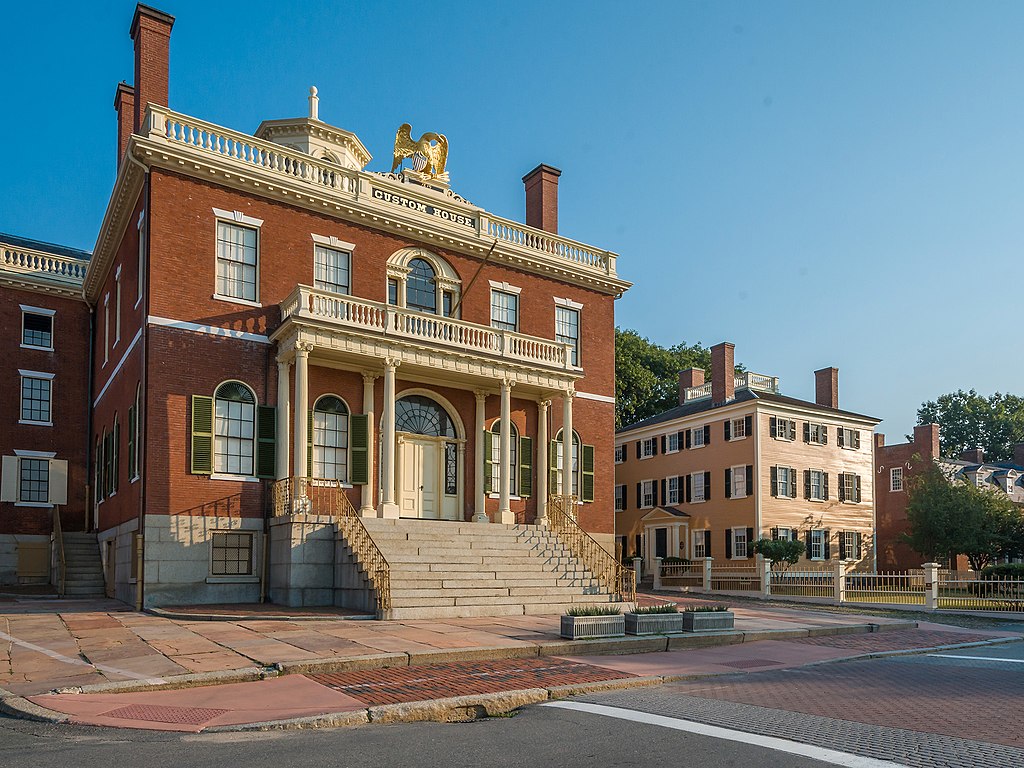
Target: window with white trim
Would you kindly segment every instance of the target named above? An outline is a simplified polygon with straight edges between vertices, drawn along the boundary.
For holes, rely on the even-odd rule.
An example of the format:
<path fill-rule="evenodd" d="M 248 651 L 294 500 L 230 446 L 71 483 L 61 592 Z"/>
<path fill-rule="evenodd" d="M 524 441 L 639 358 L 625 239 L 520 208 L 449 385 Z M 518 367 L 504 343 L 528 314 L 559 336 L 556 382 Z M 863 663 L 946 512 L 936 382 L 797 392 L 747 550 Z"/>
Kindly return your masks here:
<path fill-rule="evenodd" d="M 671 453 L 678 452 L 680 448 L 679 443 L 679 433 L 675 431 L 667 434 L 666 439 L 666 452 Z"/>
<path fill-rule="evenodd" d="M 856 531 L 841 531 L 839 534 L 841 551 L 845 559 L 860 560 L 863 556 L 861 544 L 861 538 Z"/>
<path fill-rule="evenodd" d="M 561 306 L 555 306 L 555 341 L 564 344 L 569 344 L 571 348 L 571 365 L 579 366 L 580 350 L 580 338 L 579 334 L 580 324 L 580 310 L 573 308 Z"/>
<path fill-rule="evenodd" d="M 313 476 L 318 479 L 327 479 L 348 482 L 348 438 L 349 410 L 341 399 L 333 395 L 324 395 L 317 399 L 313 409 Z"/>
<path fill-rule="evenodd" d="M 104 297 L 104 335 L 103 366 L 109 361 L 110 341 L 110 309 L 109 304 L 110 296 L 108 292 Z"/>
<path fill-rule="evenodd" d="M 796 470 L 793 468 L 780 466 L 775 468 L 776 479 L 774 495 L 778 497 L 796 497 Z"/>
<path fill-rule="evenodd" d="M 848 503 L 858 503 L 860 494 L 860 478 L 856 475 L 847 473 L 839 475 L 840 487 L 841 492 L 840 501 Z"/>
<path fill-rule="evenodd" d="M 815 444 L 822 445 L 827 444 L 827 426 L 820 423 L 812 423 L 808 422 L 805 426 L 805 441 L 809 444 Z"/>
<path fill-rule="evenodd" d="M 572 440 L 571 475 L 572 490 L 568 491 L 568 495 L 582 496 L 580 480 L 580 463 L 581 441 L 578 433 L 573 429 Z M 556 494 L 561 495 L 565 494 L 562 488 L 564 457 L 563 430 L 559 429 L 555 437 L 556 445 Z"/>
<path fill-rule="evenodd" d="M 350 277 L 351 253 L 349 252 L 319 244 L 314 244 L 314 288 L 340 294 L 350 294 Z"/>
<path fill-rule="evenodd" d="M 898 492 L 903 491 L 904 487 L 903 478 L 903 467 L 895 467 L 890 469 L 890 490 L 893 492 Z"/>
<path fill-rule="evenodd" d="M 254 302 L 258 301 L 258 229 L 218 219 L 216 227 L 216 292 L 219 297 Z"/>
<path fill-rule="evenodd" d="M 823 470 L 811 469 L 808 473 L 809 484 L 808 489 L 808 496 L 810 500 L 823 501 L 827 499 L 827 484 L 826 475 Z"/>
<path fill-rule="evenodd" d="M 18 457 L 18 502 L 36 504 L 46 504 L 49 499 L 49 458 L 38 458 Z"/>
<path fill-rule="evenodd" d="M 773 530 L 775 540 L 787 541 L 791 541 L 795 540 L 795 533 L 792 528 L 784 527 L 780 527 Z"/>
<path fill-rule="evenodd" d="M 680 501 L 680 478 L 677 476 L 672 476 L 667 478 L 666 487 L 666 498 L 665 503 L 671 505 L 678 504 Z"/>
<path fill-rule="evenodd" d="M 655 480 L 644 480 L 641 484 L 641 506 L 645 509 L 653 508 L 654 504 L 654 494 Z"/>
<path fill-rule="evenodd" d="M 141 211 L 137 224 L 138 235 L 137 266 L 138 270 L 137 277 L 137 295 L 135 307 L 138 307 L 142 299 L 144 288 L 144 279 L 146 259 L 146 240 L 145 217 L 145 211 Z"/>
<path fill-rule="evenodd" d="M 53 350 L 53 319 L 55 312 L 51 310 L 39 309 L 22 305 L 22 338 L 21 343 L 22 347 L 49 351 Z"/>
<path fill-rule="evenodd" d="M 747 537 L 747 529 L 744 527 L 736 527 L 732 529 L 732 536 L 733 540 L 732 547 L 732 557 L 735 559 L 744 559 L 748 557 L 747 548 L 748 544 Z"/>
<path fill-rule="evenodd" d="M 704 529 L 700 529 L 692 532 L 692 543 L 691 550 L 693 559 L 699 559 L 707 557 L 709 554 L 706 548 L 706 538 Z"/>
<path fill-rule="evenodd" d="M 815 529 L 810 531 L 810 555 L 812 560 L 823 560 L 825 557 L 825 531 L 820 529 Z"/>
<path fill-rule="evenodd" d="M 656 438 L 651 438 L 641 439 L 641 458 L 646 459 L 654 456 L 656 448 Z"/>
<path fill-rule="evenodd" d="M 55 375 L 25 371 L 19 371 L 21 378 L 21 395 L 20 422 L 39 425 L 50 425 L 52 421 L 52 380 Z"/>
<path fill-rule="evenodd" d="M 690 475 L 691 481 L 691 495 L 690 493 L 691 502 L 695 503 L 704 502 L 706 494 L 705 481 L 705 472 L 697 472 Z"/>
<path fill-rule="evenodd" d="M 497 493 L 501 486 L 501 420 L 499 419 L 493 423 L 491 431 L 491 450 L 490 454 L 491 462 L 491 490 Z M 518 458 L 519 435 L 515 424 L 510 421 L 510 476 L 509 491 L 512 496 L 517 495 L 519 473 Z"/>
<path fill-rule="evenodd" d="M 690 448 L 696 448 L 703 447 L 705 443 L 705 431 L 704 427 L 690 429 Z"/>
<path fill-rule="evenodd" d="M 254 535 L 249 532 L 213 532 L 211 539 L 211 568 L 210 572 L 212 576 L 247 576 L 253 574 L 253 555 Z"/>
<path fill-rule="evenodd" d="M 615 447 L 615 456 L 614 460 L 616 464 L 620 464 L 626 462 L 626 447 L 624 443 Z"/>
<path fill-rule="evenodd" d="M 774 416 L 769 419 L 770 432 L 771 436 L 776 439 L 792 441 L 796 439 L 796 421 Z"/>
<path fill-rule="evenodd" d="M 841 427 L 837 429 L 837 439 L 840 447 L 852 450 L 860 449 L 860 434 L 859 430 Z"/>
<path fill-rule="evenodd" d="M 732 466 L 730 475 L 731 481 L 731 498 L 743 498 L 747 496 L 748 492 L 746 480 L 746 465 Z"/>
<path fill-rule="evenodd" d="M 215 394 L 214 425 L 214 473 L 251 477 L 254 473 L 256 399 L 251 390 L 241 382 L 229 381 L 219 386 Z"/>
<path fill-rule="evenodd" d="M 518 330 L 518 318 L 519 298 L 518 294 L 491 288 L 490 311 L 491 327 L 514 332 Z"/>
<path fill-rule="evenodd" d="M 616 485 L 615 490 L 614 507 L 615 511 L 624 511 L 626 507 L 626 485 Z"/>
<path fill-rule="evenodd" d="M 730 440 L 738 440 L 746 437 L 746 421 L 745 417 L 731 419 L 730 428 Z"/>

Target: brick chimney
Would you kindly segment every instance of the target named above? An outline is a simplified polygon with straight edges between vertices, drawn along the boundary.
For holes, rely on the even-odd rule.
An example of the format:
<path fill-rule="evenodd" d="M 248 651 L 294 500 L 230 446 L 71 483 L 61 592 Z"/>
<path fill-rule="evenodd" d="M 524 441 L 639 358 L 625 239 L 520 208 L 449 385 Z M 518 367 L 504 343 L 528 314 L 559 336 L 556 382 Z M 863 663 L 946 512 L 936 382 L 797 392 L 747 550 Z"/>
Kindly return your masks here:
<path fill-rule="evenodd" d="M 721 342 L 711 348 L 712 360 L 712 403 L 721 403 L 733 400 L 735 388 L 734 344 L 727 342 Z"/>
<path fill-rule="evenodd" d="M 940 428 L 938 424 L 914 426 L 914 443 L 918 452 L 924 460 L 934 459 L 940 457 Z"/>
<path fill-rule="evenodd" d="M 175 17 L 140 3 L 136 7 L 129 34 L 134 42 L 135 58 L 134 78 L 135 90 L 133 131 L 137 133 L 142 125 L 147 105 L 151 103 L 168 107 L 169 52 L 169 40 Z"/>
<path fill-rule="evenodd" d="M 123 81 L 117 85 L 114 102 L 114 107 L 117 113 L 117 167 L 119 168 L 124 156 L 129 138 L 133 131 L 135 117 L 134 112 L 135 95 L 132 87 Z"/>
<path fill-rule="evenodd" d="M 828 367 L 814 372 L 815 378 L 815 402 L 819 405 L 835 409 L 838 409 L 838 369 L 834 367 Z"/>
<path fill-rule="evenodd" d="M 962 452 L 960 456 L 960 459 L 967 462 L 975 464 L 984 464 L 984 452 L 982 448 L 976 447 L 977 448 L 968 449 Z"/>
<path fill-rule="evenodd" d="M 541 164 L 523 177 L 526 195 L 526 225 L 556 234 L 558 230 L 558 181 L 561 174 L 561 170 L 545 164 Z"/>
<path fill-rule="evenodd" d="M 705 382 L 705 371 L 700 368 L 689 368 L 678 372 L 679 400 L 680 406 L 686 402 L 686 390 L 689 388 L 702 386 Z"/>

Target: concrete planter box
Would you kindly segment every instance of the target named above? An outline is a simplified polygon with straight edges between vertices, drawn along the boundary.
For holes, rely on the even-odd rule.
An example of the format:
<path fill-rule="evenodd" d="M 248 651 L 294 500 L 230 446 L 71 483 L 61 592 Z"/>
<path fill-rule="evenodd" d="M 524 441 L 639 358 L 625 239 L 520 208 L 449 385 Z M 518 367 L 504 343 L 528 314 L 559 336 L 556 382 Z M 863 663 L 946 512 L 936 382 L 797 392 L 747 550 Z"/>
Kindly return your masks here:
<path fill-rule="evenodd" d="M 717 630 L 729 630 L 734 628 L 734 614 L 730 611 L 687 611 L 680 614 L 683 618 L 682 631 L 695 632 Z"/>
<path fill-rule="evenodd" d="M 575 616 L 561 615 L 560 633 L 561 637 L 569 639 L 582 639 L 612 637 L 619 637 L 625 635 L 625 621 L 623 615 L 591 616 Z"/>
<path fill-rule="evenodd" d="M 683 631 L 684 613 L 640 614 L 626 612 L 624 616 L 626 633 L 632 635 L 642 635 L 676 633 Z"/>

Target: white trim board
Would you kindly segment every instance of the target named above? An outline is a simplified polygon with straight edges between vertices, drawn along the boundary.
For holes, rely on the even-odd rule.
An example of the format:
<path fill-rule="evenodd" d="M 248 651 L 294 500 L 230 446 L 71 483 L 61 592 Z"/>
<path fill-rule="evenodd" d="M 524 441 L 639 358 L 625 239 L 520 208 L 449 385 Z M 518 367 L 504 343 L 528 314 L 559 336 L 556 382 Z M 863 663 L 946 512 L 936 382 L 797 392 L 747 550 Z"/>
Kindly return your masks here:
<path fill-rule="evenodd" d="M 106 382 L 93 402 L 93 408 L 98 404 L 111 384 L 117 376 L 128 357 L 142 336 L 142 328 L 140 327 L 119 361 L 111 373 Z"/>

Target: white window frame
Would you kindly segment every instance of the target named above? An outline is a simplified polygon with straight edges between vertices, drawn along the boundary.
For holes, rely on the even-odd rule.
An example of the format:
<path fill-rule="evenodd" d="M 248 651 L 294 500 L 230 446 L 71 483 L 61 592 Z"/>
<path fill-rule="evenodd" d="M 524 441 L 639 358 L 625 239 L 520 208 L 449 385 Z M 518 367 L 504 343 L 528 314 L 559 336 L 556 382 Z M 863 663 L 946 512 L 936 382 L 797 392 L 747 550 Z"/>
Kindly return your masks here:
<path fill-rule="evenodd" d="M 745 417 L 744 417 L 730 419 L 730 441 L 747 439 Z"/>
<path fill-rule="evenodd" d="M 904 481 L 903 466 L 898 467 L 894 467 L 890 469 L 890 492 L 902 492 L 904 489 Z"/>
<path fill-rule="evenodd" d="M 817 422 L 808 422 L 808 445 L 823 445 L 822 437 L 822 432 L 826 427 L 825 423 Z"/>
<path fill-rule="evenodd" d="M 656 481 L 652 479 L 641 481 L 641 509 L 654 509 L 654 490 Z"/>
<path fill-rule="evenodd" d="M 103 366 L 105 366 L 109 360 L 110 344 L 110 309 L 109 311 L 110 296 L 109 292 L 104 295 L 104 347 Z"/>
<path fill-rule="evenodd" d="M 615 511 L 624 511 L 626 507 L 625 504 L 627 489 L 626 485 L 615 485 L 614 508 Z"/>
<path fill-rule="evenodd" d="M 680 503 L 680 476 L 670 476 L 666 478 L 666 499 L 664 500 L 667 505 L 675 505 Z"/>
<path fill-rule="evenodd" d="M 746 465 L 731 466 L 731 498 L 746 498 L 749 494 L 746 484 Z"/>
<path fill-rule="evenodd" d="M 313 405 L 313 433 L 309 436 L 313 447 L 313 474 L 317 479 L 334 480 L 339 481 L 343 487 L 350 487 L 349 480 L 351 469 L 351 444 L 350 429 L 351 410 L 344 399 L 331 391 L 317 396 Z M 317 427 L 318 416 L 342 416 L 315 408 L 324 398 L 337 398 L 342 404 L 345 409 L 344 418 L 344 429 L 327 430 L 326 426 Z M 316 471 L 317 464 L 326 465 L 327 463 L 323 458 L 323 452 L 326 448 L 341 452 L 344 456 L 344 471 L 342 477 L 327 478 L 325 473 Z M 344 434 L 345 446 L 328 445 L 325 441 L 317 442 L 316 436 L 318 431 L 322 435 L 332 432 Z M 337 469 L 337 461 L 333 464 Z"/>
<path fill-rule="evenodd" d="M 707 557 L 708 553 L 704 551 L 705 549 L 705 535 L 706 529 L 699 529 L 691 532 L 691 559 L 701 559 Z"/>
<path fill-rule="evenodd" d="M 810 532 L 810 560 L 815 561 L 824 561 L 825 545 L 825 529 L 812 529 Z M 818 554 L 815 553 L 817 549 Z"/>
<path fill-rule="evenodd" d="M 796 481 L 794 468 L 780 466 L 776 466 L 776 498 L 793 498 L 792 493 Z M 785 473 L 785 482 L 783 479 L 783 473 Z"/>
<path fill-rule="evenodd" d="M 56 374 L 19 369 L 20 380 L 19 385 L 18 413 L 19 417 L 18 423 L 23 425 L 46 426 L 53 426 L 54 396 L 54 386 L 53 381 Z M 48 398 L 49 402 L 48 413 L 48 421 L 26 419 L 22 418 L 24 410 L 24 383 L 26 379 L 48 381 Z"/>
<path fill-rule="evenodd" d="M 651 437 L 641 439 L 641 459 L 646 459 L 654 457 L 655 445 L 656 438 Z"/>
<path fill-rule="evenodd" d="M 492 288 L 490 294 L 490 326 L 495 329 L 513 332 L 519 332 L 520 307 L 519 294 Z M 510 324 L 496 316 L 496 312 L 502 315 L 510 313 L 513 320 Z"/>
<path fill-rule="evenodd" d="M 213 299 L 246 306 L 261 307 L 260 298 L 261 258 L 261 228 L 264 220 L 248 216 L 239 211 L 229 211 L 212 208 L 215 217 L 213 230 L 214 238 L 215 279 Z M 254 299 L 250 299 L 222 294 L 217 290 L 217 282 L 220 278 L 220 264 L 221 260 L 218 249 L 218 229 L 221 223 L 232 227 L 245 228 L 255 230 Z"/>
<path fill-rule="evenodd" d="M 677 430 L 666 434 L 666 453 L 675 453 L 680 450 L 679 439 L 679 434 Z"/>
<path fill-rule="evenodd" d="M 788 541 L 794 541 L 794 529 L 787 527 L 777 527 L 776 530 L 777 540 Z"/>
<path fill-rule="evenodd" d="M 852 444 L 852 438 L 855 433 L 859 433 L 859 430 L 853 428 L 843 427 L 840 426 L 836 428 L 842 432 L 843 441 L 841 447 L 843 450 L 857 450 Z"/>
<path fill-rule="evenodd" d="M 840 475 L 843 486 L 842 490 L 843 494 L 843 503 L 850 504 L 854 504 L 858 503 L 854 497 L 856 495 L 857 483 L 859 476 L 853 473 L 845 473 Z M 847 480 L 849 480 L 850 485 L 847 487 Z"/>
<path fill-rule="evenodd" d="M 340 295 L 351 295 L 353 254 L 355 249 L 355 244 L 342 241 L 335 237 L 327 237 L 315 234 L 310 234 L 314 243 L 313 264 L 313 279 L 315 288 Z M 347 283 L 344 291 L 339 291 L 332 287 L 325 287 L 326 283 L 318 286 L 319 278 L 317 277 L 319 262 L 319 257 L 323 251 L 327 251 L 342 255 L 347 259 L 346 271 L 347 277 Z M 330 285 L 338 285 L 336 282 Z"/>
<path fill-rule="evenodd" d="M 780 416 L 776 416 L 776 426 L 774 439 L 790 442 L 795 442 L 796 424 L 795 420 Z M 779 425 L 785 421 L 787 427 L 785 436 L 780 434 Z M 789 429 L 789 424 L 793 424 L 793 430 Z M 794 437 L 789 436 L 791 431 Z"/>
<path fill-rule="evenodd" d="M 28 305 L 19 305 L 21 310 L 22 315 L 20 347 L 24 349 L 29 349 L 45 351 L 52 351 L 56 348 L 54 342 L 55 320 L 56 310 L 41 308 Z M 29 314 L 43 316 L 49 316 L 51 325 L 50 334 L 50 346 L 47 347 L 25 343 L 25 316 Z"/>
<path fill-rule="evenodd" d="M 237 481 L 241 480 L 257 482 L 256 472 L 258 457 L 258 442 L 257 425 L 259 410 L 259 401 L 254 389 L 244 382 L 237 379 L 228 379 L 221 382 L 213 389 L 213 443 L 212 447 L 213 471 L 210 479 Z M 229 383 L 237 383 L 246 388 L 252 396 L 251 437 L 233 436 L 229 434 L 222 435 L 218 432 L 217 393 L 221 387 Z M 233 439 L 243 441 L 251 445 L 251 461 L 252 471 L 248 473 L 240 472 L 235 474 L 229 470 L 217 470 L 218 456 L 230 458 L 232 453 L 218 450 L 219 438 L 223 438 L 222 443 Z M 241 421 L 228 414 L 220 418 L 230 421 Z M 238 401 L 224 399 L 225 403 L 237 403 Z M 240 405 L 251 405 L 245 402 Z"/>
<path fill-rule="evenodd" d="M 820 502 L 826 501 L 824 493 L 824 483 L 825 471 L 821 469 L 809 469 L 810 475 L 810 488 L 811 492 L 809 500 L 811 501 Z M 817 474 L 819 479 L 818 488 L 818 495 L 815 495 L 815 484 L 814 482 L 815 474 Z"/>
<path fill-rule="evenodd" d="M 705 474 L 702 470 L 701 472 L 690 473 L 691 481 L 691 503 L 704 503 L 706 500 L 706 490 L 704 482 L 705 478 Z M 699 498 L 698 495 L 698 487 L 699 489 Z"/>
<path fill-rule="evenodd" d="M 838 536 L 843 537 L 842 548 L 847 554 L 846 560 L 859 560 L 863 558 L 863 552 L 858 550 L 856 553 L 857 557 L 852 557 L 851 554 L 854 550 L 857 550 L 857 531 L 841 530 Z"/>
<path fill-rule="evenodd" d="M 690 428 L 690 448 L 693 449 L 701 448 L 705 446 L 704 437 L 705 431 L 703 426 Z M 698 440 L 698 434 L 699 436 L 699 443 Z"/>
<path fill-rule="evenodd" d="M 614 460 L 615 464 L 620 464 L 625 463 L 626 459 L 625 457 L 626 453 L 626 444 L 620 444 L 615 447 L 615 458 Z"/>
<path fill-rule="evenodd" d="M 747 541 L 747 531 L 746 527 L 731 527 L 732 541 L 732 555 L 730 559 L 743 560 L 748 560 L 747 549 L 752 543 Z M 742 554 L 739 554 L 741 545 L 742 545 Z"/>
<path fill-rule="evenodd" d="M 31 508 L 52 508 L 54 505 L 48 501 L 42 502 L 21 500 L 21 461 L 26 460 L 40 460 L 49 462 L 56 457 L 56 452 L 49 452 L 15 449 L 13 453 L 17 461 L 14 492 L 15 500 L 12 504 L 16 507 Z M 47 487 L 47 497 L 50 498 L 50 473 L 52 462 L 48 468 Z"/>
<path fill-rule="evenodd" d="M 500 498 L 501 470 L 501 439 L 500 432 L 501 418 L 494 420 L 488 432 L 491 442 L 491 460 L 488 469 L 491 479 L 491 492 L 488 498 Z M 509 421 L 512 428 L 510 438 L 510 498 L 514 500 L 520 500 L 518 485 L 520 472 L 520 464 L 521 458 L 519 454 L 520 433 L 514 422 Z"/>
<path fill-rule="evenodd" d="M 576 367 L 581 367 L 581 362 L 582 304 L 566 299 L 555 298 L 554 338 L 557 343 L 569 344 L 573 349 L 574 361 L 569 361 Z M 574 312 L 576 320 L 575 324 L 576 338 L 562 336 L 570 341 L 560 340 L 558 331 L 559 325 L 559 312 Z"/>
<path fill-rule="evenodd" d="M 118 265 L 115 272 L 115 336 L 113 344 L 115 348 L 121 339 L 121 298 L 122 294 L 121 279 L 121 274 L 122 270 L 121 265 Z"/>

